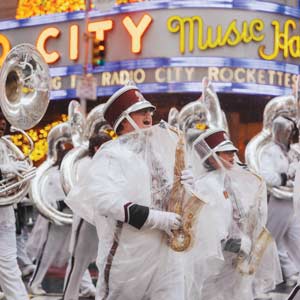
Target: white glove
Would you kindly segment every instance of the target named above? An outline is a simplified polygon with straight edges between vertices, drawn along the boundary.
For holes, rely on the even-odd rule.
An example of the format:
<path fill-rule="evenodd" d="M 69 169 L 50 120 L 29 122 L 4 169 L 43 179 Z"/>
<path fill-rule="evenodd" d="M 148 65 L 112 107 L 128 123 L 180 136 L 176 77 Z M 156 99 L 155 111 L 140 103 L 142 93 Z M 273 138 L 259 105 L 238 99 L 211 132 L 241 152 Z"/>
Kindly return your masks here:
<path fill-rule="evenodd" d="M 23 161 L 12 161 L 9 163 L 0 165 L 0 168 L 3 173 L 13 173 L 18 175 L 22 175 L 19 173 L 25 171 L 28 169 L 27 164 Z"/>
<path fill-rule="evenodd" d="M 162 211 L 151 209 L 150 208 L 148 217 L 143 227 L 149 227 L 153 229 L 158 229 L 166 232 L 169 236 L 173 235 L 171 230 L 175 230 L 180 228 L 181 224 L 181 216 L 175 213 Z"/>
<path fill-rule="evenodd" d="M 294 179 L 296 172 L 297 168 L 300 167 L 299 162 L 297 161 L 295 162 L 290 163 L 287 173 L 288 179 Z"/>
<path fill-rule="evenodd" d="M 241 244 L 240 253 L 245 256 L 248 256 L 250 254 L 252 246 L 252 242 L 251 242 L 250 238 L 245 235 L 241 238 Z"/>
<path fill-rule="evenodd" d="M 194 182 L 194 176 L 192 172 L 191 168 L 189 168 L 184 170 L 183 170 L 181 174 L 181 182 L 184 186 L 190 190 L 193 190 L 194 188 L 195 183 Z"/>

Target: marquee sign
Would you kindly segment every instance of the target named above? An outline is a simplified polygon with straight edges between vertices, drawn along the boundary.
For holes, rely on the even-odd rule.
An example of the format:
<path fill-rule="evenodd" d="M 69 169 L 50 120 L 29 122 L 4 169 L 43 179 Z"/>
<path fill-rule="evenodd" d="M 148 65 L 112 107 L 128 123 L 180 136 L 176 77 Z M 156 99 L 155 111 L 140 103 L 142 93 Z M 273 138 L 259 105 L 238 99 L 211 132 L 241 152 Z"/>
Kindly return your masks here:
<path fill-rule="evenodd" d="M 299 18 L 296 16 L 244 9 L 236 11 L 234 7 L 226 9 L 219 6 L 215 8 L 191 7 L 183 8 L 179 5 L 171 10 L 155 7 L 147 10 L 146 1 L 132 11 L 128 8 L 117 11 L 112 10 L 102 14 L 92 12 L 87 27 L 84 21 L 82 13 L 77 13 L 40 17 L 20 21 L 0 22 L 0 64 L 4 59 L 7 53 L 14 45 L 25 42 L 34 44 L 50 66 L 53 86 L 52 99 L 72 98 L 75 94 L 76 77 L 83 74 L 85 30 L 100 40 L 105 40 L 106 54 L 106 65 L 92 69 L 89 65 L 88 70 L 97 78 L 97 95 L 108 95 L 129 79 L 134 80 L 144 91 L 159 92 L 181 92 L 192 91 L 199 92 L 202 77 L 207 76 L 212 80 L 220 91 L 227 92 L 255 93 L 275 95 L 291 92 L 295 77 L 299 73 L 300 51 L 300 30 Z M 222 19 L 218 20 L 217 16 L 222 14 Z M 134 4 L 128 5 L 134 8 Z"/>

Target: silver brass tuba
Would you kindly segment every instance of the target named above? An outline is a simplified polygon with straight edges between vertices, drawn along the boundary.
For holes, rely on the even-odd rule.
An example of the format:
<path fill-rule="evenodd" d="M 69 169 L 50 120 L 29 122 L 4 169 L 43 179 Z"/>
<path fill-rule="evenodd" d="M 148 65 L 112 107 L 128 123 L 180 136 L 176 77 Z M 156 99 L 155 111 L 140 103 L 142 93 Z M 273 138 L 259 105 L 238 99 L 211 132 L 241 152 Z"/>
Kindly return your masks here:
<path fill-rule="evenodd" d="M 53 166 L 57 160 L 57 156 L 56 147 L 59 142 L 63 142 L 67 143 L 72 141 L 71 128 L 70 123 L 64 122 L 52 128 L 49 133 L 47 141 L 48 141 L 48 150 L 47 159 L 37 168 L 36 177 L 32 180 L 31 191 L 31 197 L 37 208 L 41 214 L 52 222 L 58 225 L 68 224 L 72 224 L 72 214 L 62 212 L 58 211 L 56 207 L 53 206 L 44 199 L 43 188 L 44 183 L 47 178 L 47 173 L 49 169 L 53 167 Z"/>
<path fill-rule="evenodd" d="M 67 195 L 73 186 L 74 186 L 78 179 L 77 165 L 80 160 L 88 155 L 89 138 L 101 130 L 107 128 L 108 124 L 104 118 L 103 113 L 104 104 L 100 104 L 92 109 L 89 113 L 87 117 L 83 137 L 84 135 L 84 141 L 78 146 L 67 153 L 62 162 L 61 167 L 61 173 L 63 188 Z"/>
<path fill-rule="evenodd" d="M 226 117 L 224 112 L 222 111 L 218 97 L 215 91 L 214 91 L 212 83 L 207 79 L 209 78 L 204 77 L 202 81 L 203 91 L 203 93 L 201 99 L 203 101 L 207 108 L 209 113 L 208 114 L 207 118 L 208 124 L 210 128 L 221 128 L 223 129 L 229 134 L 228 126 Z"/>
<path fill-rule="evenodd" d="M 178 127 L 178 118 L 179 112 L 176 107 L 172 107 L 169 111 L 168 116 L 168 122 L 171 126 Z"/>
<path fill-rule="evenodd" d="M 57 161 L 57 147 L 58 143 L 72 143 L 74 147 L 80 146 L 83 141 L 83 130 L 85 121 L 80 109 L 80 104 L 74 100 L 70 102 L 68 109 L 68 121 L 60 124 L 51 129 L 48 136 L 48 153 L 47 158 L 37 170 L 37 176 L 32 180 L 31 196 L 38 209 L 41 214 L 52 222 L 58 225 L 72 224 L 73 218 L 72 212 L 62 212 L 50 203 L 47 202 L 47 197 L 44 197 L 43 185 L 47 180 L 48 171 L 53 167 Z M 61 163 L 60 170 L 62 167 Z"/>
<path fill-rule="evenodd" d="M 21 129 L 25 130 L 35 126 L 38 123 L 45 113 L 49 103 L 50 85 L 50 78 L 48 66 L 34 46 L 27 44 L 21 44 L 11 49 L 2 66 L 0 73 L 0 104 L 3 114 L 11 125 L 12 123 L 11 131 L 18 131 L 25 135 L 29 141 L 31 148 L 31 152 L 33 149 L 33 143 L 28 135 Z M 27 194 L 30 184 L 30 180 L 35 176 L 35 170 L 29 157 L 30 153 L 26 157 L 19 148 L 12 143 L 8 136 L 0 137 L 0 143 L 4 143 L 7 150 L 12 161 L 22 161 L 25 167 L 26 171 L 15 174 L 8 174 L 4 179 L 0 181 L 0 206 L 13 204 L 22 199 Z"/>
<path fill-rule="evenodd" d="M 266 106 L 264 110 L 263 119 L 263 126 L 262 131 L 252 138 L 247 145 L 245 151 L 245 159 L 250 169 L 251 169 L 258 174 L 260 173 L 260 157 L 262 150 L 269 141 L 270 141 L 271 137 L 272 122 L 277 116 L 282 115 L 295 119 L 297 114 L 296 105 L 296 101 L 295 96 L 292 95 L 288 96 L 282 96 L 276 97 L 269 101 Z M 269 192 L 273 194 L 276 197 L 283 199 L 292 199 L 292 188 L 284 186 L 282 187 L 268 187 Z"/>
<path fill-rule="evenodd" d="M 204 77 L 202 81 L 202 88 L 203 92 L 200 98 L 187 104 L 183 106 L 178 115 L 178 121 L 179 127 L 184 133 L 186 137 L 187 145 L 190 146 L 193 142 L 205 129 L 210 128 L 223 128 L 228 134 L 228 127 L 226 118 L 224 113 L 221 109 L 218 97 L 214 90 L 211 82 L 205 77 Z"/>

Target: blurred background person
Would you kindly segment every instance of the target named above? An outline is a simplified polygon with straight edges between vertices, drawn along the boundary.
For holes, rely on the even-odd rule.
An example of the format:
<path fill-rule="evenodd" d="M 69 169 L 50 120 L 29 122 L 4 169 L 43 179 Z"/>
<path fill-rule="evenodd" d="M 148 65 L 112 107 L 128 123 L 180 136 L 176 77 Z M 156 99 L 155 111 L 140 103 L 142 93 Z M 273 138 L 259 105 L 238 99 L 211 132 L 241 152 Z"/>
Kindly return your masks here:
<path fill-rule="evenodd" d="M 99 243 L 97 234 L 96 227 L 78 216 L 74 212 L 73 217 L 72 230 L 70 246 L 70 257 L 65 277 L 64 288 L 64 293 L 63 300 L 77 300 L 79 296 L 84 297 L 95 297 L 96 291 L 95 287 L 94 287 L 90 276 L 87 270 L 91 263 L 95 262 Z M 92 136 L 89 140 L 89 151 L 88 156 L 85 157 L 78 162 L 77 171 L 77 176 L 79 183 L 85 177 L 89 169 L 91 159 L 102 144 L 112 139 L 107 132 L 100 131 L 99 133 Z M 81 287 L 79 288 L 81 280 Z"/>
<path fill-rule="evenodd" d="M 293 199 L 282 199 L 277 197 L 271 192 L 269 194 L 268 217 L 267 227 L 276 241 L 280 260 L 284 278 L 287 284 L 291 286 L 296 284 L 299 276 L 300 266 L 300 219 L 294 214 Z M 261 173 L 269 187 L 283 187 L 288 186 L 292 188 L 295 172 L 295 162 L 289 160 L 289 154 L 290 146 L 294 139 L 298 137 L 298 131 L 295 122 L 288 117 L 281 115 L 275 118 L 272 123 L 272 135 L 271 139 L 263 149 L 260 156 Z"/>
<path fill-rule="evenodd" d="M 7 300 L 18 300 L 22 299 L 26 300 L 29 299 L 25 286 L 22 280 L 20 269 L 17 262 L 16 228 L 16 223 L 13 205 L 0 207 L 0 253 L 1 251 L 0 260 L 0 285 Z M 1 180 L 7 176 L 12 174 L 16 176 L 21 172 L 25 170 L 23 162 L 12 160 L 5 143 L 0 139 L 0 174 Z M 4 135 L 6 127 L 6 122 L 1 113 L 0 118 L 0 137 Z"/>

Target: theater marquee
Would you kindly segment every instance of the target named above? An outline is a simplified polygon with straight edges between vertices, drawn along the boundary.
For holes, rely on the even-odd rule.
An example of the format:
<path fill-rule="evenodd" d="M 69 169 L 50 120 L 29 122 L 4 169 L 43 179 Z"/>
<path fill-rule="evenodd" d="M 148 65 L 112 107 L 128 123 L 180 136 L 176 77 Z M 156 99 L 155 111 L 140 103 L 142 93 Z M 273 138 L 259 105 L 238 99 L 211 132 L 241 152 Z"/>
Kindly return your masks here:
<path fill-rule="evenodd" d="M 152 3 L 140 3 L 119 11 L 115 9 L 104 14 L 91 12 L 89 24 L 85 26 L 84 13 L 62 14 L 55 16 L 38 17 L 26 20 L 0 22 L 0 64 L 11 47 L 19 43 L 28 42 L 35 45 L 51 67 L 52 84 L 53 88 L 52 99 L 62 99 L 75 97 L 76 78 L 83 73 L 85 57 L 84 48 L 85 31 L 101 40 L 105 40 L 106 54 L 106 64 L 93 69 L 89 65 L 87 70 L 96 76 L 99 95 L 108 95 L 129 79 L 133 80 L 146 92 L 199 92 L 201 79 L 206 75 L 212 80 L 219 91 L 278 95 L 290 92 L 296 76 L 299 72 L 300 52 L 300 26 L 296 10 L 295 16 L 267 11 L 256 11 L 254 7 L 248 10 L 233 6 L 229 9 L 225 7 L 207 8 L 194 3 L 193 7 L 182 8 L 178 0 L 171 11 L 162 5 L 158 6 L 159 0 Z"/>

